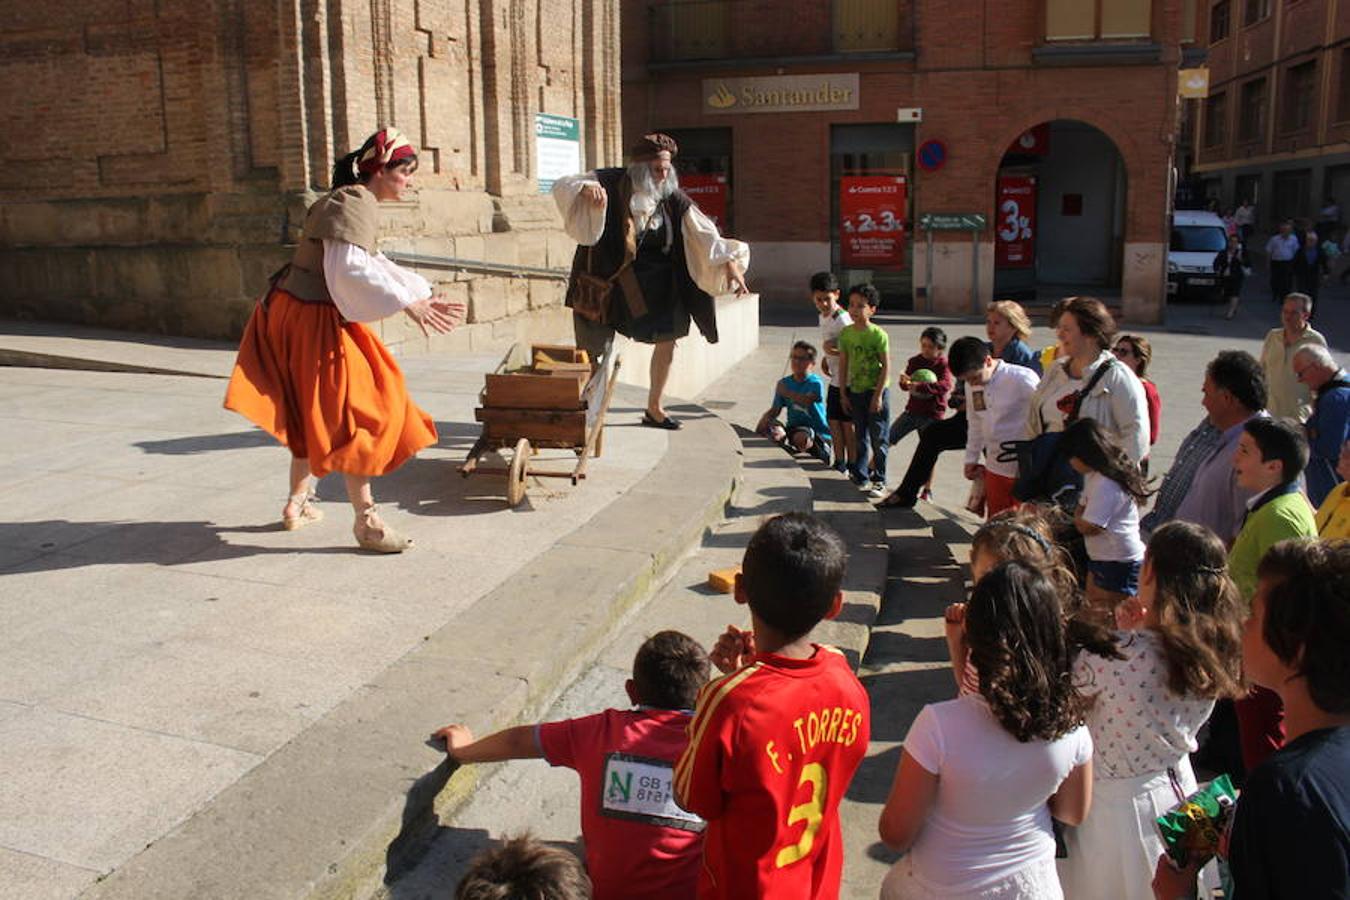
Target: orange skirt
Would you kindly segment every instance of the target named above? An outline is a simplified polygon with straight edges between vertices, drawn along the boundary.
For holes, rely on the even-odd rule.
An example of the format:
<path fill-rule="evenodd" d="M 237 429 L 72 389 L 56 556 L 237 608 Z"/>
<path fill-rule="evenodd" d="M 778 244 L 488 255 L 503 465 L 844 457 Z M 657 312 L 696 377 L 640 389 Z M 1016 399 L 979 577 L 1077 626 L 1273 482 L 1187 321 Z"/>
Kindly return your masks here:
<path fill-rule="evenodd" d="M 331 472 L 370 477 L 386 474 L 438 439 L 433 419 L 410 401 L 402 373 L 391 355 L 370 329 L 359 323 L 343 322 L 335 305 L 302 302 L 283 290 L 274 289 L 266 303 L 256 306 L 245 330 L 223 406 L 239 413 L 278 439 L 298 459 L 308 459 L 312 473 L 321 477 Z"/>

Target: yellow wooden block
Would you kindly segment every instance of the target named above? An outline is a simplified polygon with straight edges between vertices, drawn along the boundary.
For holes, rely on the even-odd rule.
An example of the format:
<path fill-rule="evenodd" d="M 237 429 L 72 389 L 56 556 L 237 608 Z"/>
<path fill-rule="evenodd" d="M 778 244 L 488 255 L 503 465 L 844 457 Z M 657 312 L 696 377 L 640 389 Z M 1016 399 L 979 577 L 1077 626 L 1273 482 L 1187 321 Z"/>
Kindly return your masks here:
<path fill-rule="evenodd" d="M 724 593 L 733 593 L 735 584 L 735 577 L 741 573 L 741 567 L 737 565 L 726 569 L 710 571 L 708 578 L 708 586 L 712 589 Z"/>

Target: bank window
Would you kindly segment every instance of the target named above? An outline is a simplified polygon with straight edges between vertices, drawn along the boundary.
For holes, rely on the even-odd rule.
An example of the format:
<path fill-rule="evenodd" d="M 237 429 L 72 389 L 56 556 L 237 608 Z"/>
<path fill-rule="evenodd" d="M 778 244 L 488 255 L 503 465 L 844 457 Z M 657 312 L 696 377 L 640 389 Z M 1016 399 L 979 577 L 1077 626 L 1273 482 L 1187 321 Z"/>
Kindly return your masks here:
<path fill-rule="evenodd" d="M 893 51 L 899 47 L 900 9 L 896 0 L 834 0 L 833 6 L 835 50 L 839 52 Z"/>
<path fill-rule="evenodd" d="M 1341 50 L 1340 59 L 1339 83 L 1336 112 L 1336 120 L 1342 122 L 1350 120 L 1350 48 Z"/>
<path fill-rule="evenodd" d="M 1309 61 L 1290 68 L 1287 73 L 1284 93 L 1282 130 L 1289 132 L 1302 130 L 1312 124 L 1315 89 L 1316 69 L 1316 61 Z"/>
<path fill-rule="evenodd" d="M 1266 108 L 1266 78 L 1258 78 L 1243 84 L 1241 92 L 1241 105 L 1238 139 L 1245 142 L 1256 141 L 1264 137 Z"/>
<path fill-rule="evenodd" d="M 1213 43 L 1226 39 L 1230 32 L 1230 24 L 1231 4 L 1230 0 L 1220 0 L 1210 8 L 1209 41 Z"/>
<path fill-rule="evenodd" d="M 1151 18 L 1152 0 L 1046 0 L 1046 39 L 1052 41 L 1064 40 L 1129 39 L 1148 37 L 1151 32 Z"/>
<path fill-rule="evenodd" d="M 1226 137 L 1226 94 L 1218 93 L 1206 98 L 1204 108 L 1204 123 L 1203 146 L 1207 148 L 1219 147 L 1225 143 Z"/>
<path fill-rule="evenodd" d="M 1270 0 L 1245 0 L 1244 25 L 1249 26 L 1265 19 L 1270 16 Z"/>

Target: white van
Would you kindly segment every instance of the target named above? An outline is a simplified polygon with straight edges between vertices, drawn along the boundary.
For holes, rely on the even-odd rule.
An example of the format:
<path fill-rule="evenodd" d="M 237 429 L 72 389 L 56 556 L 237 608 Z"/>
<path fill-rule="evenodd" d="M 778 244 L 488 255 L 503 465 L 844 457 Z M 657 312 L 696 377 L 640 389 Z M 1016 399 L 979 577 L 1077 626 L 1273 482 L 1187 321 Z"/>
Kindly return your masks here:
<path fill-rule="evenodd" d="M 1227 247 L 1227 231 L 1221 218 L 1212 212 L 1193 210 L 1176 210 L 1173 215 L 1168 258 L 1168 293 L 1170 297 L 1180 297 L 1187 294 L 1201 294 L 1211 299 L 1222 300 L 1222 289 L 1213 267 L 1215 256 Z"/>

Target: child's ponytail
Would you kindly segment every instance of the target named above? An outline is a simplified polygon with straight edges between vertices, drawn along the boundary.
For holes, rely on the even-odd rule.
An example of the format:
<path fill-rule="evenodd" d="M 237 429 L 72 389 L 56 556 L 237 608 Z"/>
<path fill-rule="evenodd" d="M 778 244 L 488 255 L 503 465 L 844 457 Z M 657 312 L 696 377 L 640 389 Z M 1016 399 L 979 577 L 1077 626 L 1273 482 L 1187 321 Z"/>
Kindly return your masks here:
<path fill-rule="evenodd" d="M 1139 503 L 1144 503 L 1154 492 L 1137 464 L 1127 456 L 1121 448 L 1112 443 L 1098 422 L 1090 418 L 1080 418 L 1071 423 L 1063 432 L 1058 445 L 1059 452 L 1067 459 L 1077 458 L 1090 469 L 1116 482 Z"/>

